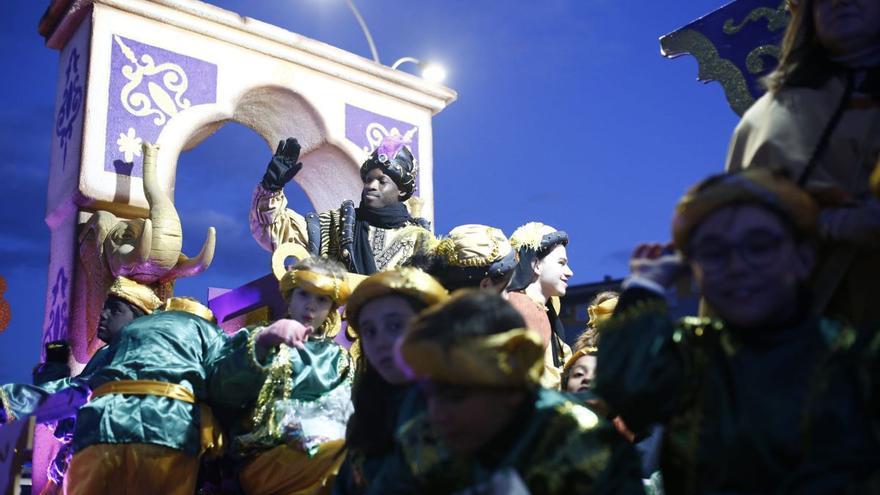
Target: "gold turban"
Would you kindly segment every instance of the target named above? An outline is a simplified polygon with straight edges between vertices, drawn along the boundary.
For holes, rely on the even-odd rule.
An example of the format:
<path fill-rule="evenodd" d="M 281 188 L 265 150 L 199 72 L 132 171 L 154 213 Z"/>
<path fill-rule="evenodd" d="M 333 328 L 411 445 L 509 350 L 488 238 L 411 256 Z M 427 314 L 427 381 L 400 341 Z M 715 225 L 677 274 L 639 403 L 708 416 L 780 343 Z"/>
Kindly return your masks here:
<path fill-rule="evenodd" d="M 563 232 L 540 222 L 529 222 L 515 229 L 510 238 L 510 242 L 514 249 L 520 250 L 524 248 L 536 251 L 543 249 L 548 241 L 556 242 L 556 239 L 547 238 L 547 236 L 552 236 L 558 232 L 565 236 L 563 243 L 560 238 L 559 243 L 567 244 L 568 240 L 567 235 Z"/>
<path fill-rule="evenodd" d="M 283 298 L 288 301 L 294 288 L 298 287 L 311 293 L 327 296 L 331 298 L 337 306 L 344 304 L 350 294 L 350 288 L 346 277 L 335 276 L 331 274 L 319 271 L 313 271 L 309 269 L 294 269 L 286 272 L 281 278 L 279 282 L 279 288 Z"/>
<path fill-rule="evenodd" d="M 514 250 L 502 230 L 488 226 L 475 224 L 468 224 L 459 226 L 450 231 L 448 237 L 441 240 L 435 248 L 435 252 L 446 260 L 449 265 L 459 267 L 474 267 L 489 266 L 507 256 Z"/>
<path fill-rule="evenodd" d="M 598 352 L 598 348 L 594 347 L 587 346 L 579 349 L 575 351 L 572 355 L 566 362 L 563 367 L 563 375 L 567 374 L 577 361 L 584 356 L 593 355 Z"/>
<path fill-rule="evenodd" d="M 758 168 L 750 168 L 741 172 L 716 176 L 699 183 L 688 191 L 681 199 L 676 208 L 672 224 L 673 241 L 679 250 L 686 251 L 692 232 L 707 216 L 724 207 L 739 204 L 756 204 L 765 206 L 782 214 L 792 221 L 794 227 L 799 233 L 809 236 L 815 236 L 818 226 L 818 207 L 815 201 L 792 181 L 769 170 Z"/>
<path fill-rule="evenodd" d="M 517 328 L 501 333 L 463 339 L 450 345 L 427 338 L 421 339 L 418 330 L 407 334 L 400 344 L 400 355 L 413 378 L 426 378 L 433 381 L 455 385 L 503 387 L 522 387 L 529 388 L 538 386 L 544 369 L 544 349 L 540 336 L 535 332 L 525 328 Z"/>
<path fill-rule="evenodd" d="M 388 295 L 398 294 L 414 298 L 429 306 L 442 302 L 448 298 L 448 292 L 436 279 L 419 269 L 408 267 L 375 273 L 361 282 L 348 299 L 346 310 L 351 337 L 356 336 L 356 327 L 360 310 L 369 301 Z"/>
<path fill-rule="evenodd" d="M 209 308 L 193 298 L 187 297 L 171 297 L 165 302 L 163 310 L 168 311 L 180 311 L 189 313 L 200 317 L 212 323 L 216 321 L 214 314 Z"/>
<path fill-rule="evenodd" d="M 162 301 L 158 298 L 153 290 L 149 287 L 124 277 L 119 276 L 115 279 L 108 290 L 108 296 L 114 296 L 126 301 L 142 310 L 146 314 L 150 314 L 162 305 Z"/>
<path fill-rule="evenodd" d="M 618 298 L 614 297 L 606 300 L 598 304 L 588 306 L 588 312 L 589 316 L 588 327 L 594 328 L 611 317 L 618 302 Z"/>

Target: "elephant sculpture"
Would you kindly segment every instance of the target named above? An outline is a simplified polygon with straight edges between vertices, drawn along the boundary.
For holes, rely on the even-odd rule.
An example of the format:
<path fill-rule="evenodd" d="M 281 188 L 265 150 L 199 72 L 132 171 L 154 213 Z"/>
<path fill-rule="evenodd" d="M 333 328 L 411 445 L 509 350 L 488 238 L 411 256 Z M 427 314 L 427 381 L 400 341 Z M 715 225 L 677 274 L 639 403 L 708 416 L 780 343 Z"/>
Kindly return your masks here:
<path fill-rule="evenodd" d="M 82 226 L 79 237 L 78 265 L 69 333 L 72 353 L 78 363 L 85 363 L 90 355 L 103 344 L 96 338 L 96 328 L 106 292 L 116 276 L 124 276 L 154 288 L 160 298 L 166 299 L 172 295 L 174 281 L 179 278 L 193 276 L 203 272 L 211 263 L 214 255 L 216 239 L 215 228 L 209 227 L 205 244 L 197 256 L 190 258 L 182 253 L 183 236 L 180 218 L 171 200 L 161 189 L 158 182 L 156 166 L 158 145 L 143 143 L 143 189 L 149 208 L 148 218 L 121 218 L 108 211 L 97 211 Z"/>

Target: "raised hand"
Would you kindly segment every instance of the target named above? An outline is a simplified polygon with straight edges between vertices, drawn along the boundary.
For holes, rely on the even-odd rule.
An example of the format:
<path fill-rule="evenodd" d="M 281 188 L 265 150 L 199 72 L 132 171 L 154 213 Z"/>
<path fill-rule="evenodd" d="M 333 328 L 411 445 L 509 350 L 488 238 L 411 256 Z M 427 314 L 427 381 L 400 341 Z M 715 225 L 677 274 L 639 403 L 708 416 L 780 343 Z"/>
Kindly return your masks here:
<path fill-rule="evenodd" d="M 262 184 L 265 189 L 272 191 L 280 191 L 299 171 L 304 164 L 298 161 L 301 149 L 301 146 L 295 138 L 291 137 L 279 142 L 276 151 L 268 165 L 262 180 Z"/>
<path fill-rule="evenodd" d="M 309 326 L 305 326 L 295 320 L 287 319 L 283 319 L 274 322 L 262 330 L 256 339 L 256 343 L 258 354 L 264 355 L 266 351 L 271 348 L 283 344 L 302 349 L 309 336 L 313 333 L 313 328 Z"/>

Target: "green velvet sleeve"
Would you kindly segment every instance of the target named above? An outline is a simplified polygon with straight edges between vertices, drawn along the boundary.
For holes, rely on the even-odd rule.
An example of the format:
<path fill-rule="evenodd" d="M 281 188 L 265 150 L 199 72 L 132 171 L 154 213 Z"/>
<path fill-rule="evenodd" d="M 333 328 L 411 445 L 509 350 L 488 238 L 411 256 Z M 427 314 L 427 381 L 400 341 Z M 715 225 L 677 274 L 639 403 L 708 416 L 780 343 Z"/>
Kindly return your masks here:
<path fill-rule="evenodd" d="M 623 311 L 617 310 L 612 318 L 601 327 L 601 342 L 599 346 L 595 386 L 595 391 L 609 406 L 613 412 L 621 415 L 632 431 L 640 431 L 654 423 L 663 421 L 678 409 L 685 392 L 686 345 L 676 323 L 670 316 L 662 297 L 645 297 L 626 305 Z M 620 304 L 625 302 L 629 294 L 623 293 Z"/>
<path fill-rule="evenodd" d="M 76 389 L 86 396 L 89 392 L 89 388 L 83 380 L 76 378 L 66 378 L 47 382 L 40 386 L 25 384 L 5 384 L 0 387 L 0 400 L 3 406 L 3 413 L 0 419 L 1 424 L 25 418 L 36 413 L 39 406 L 45 399 L 51 395 L 65 390 Z"/>
<path fill-rule="evenodd" d="M 265 378 L 265 369 L 255 354 L 255 331 L 242 329 L 230 337 L 218 331 L 209 342 L 206 362 L 208 395 L 210 404 L 236 408 L 244 407 L 255 400 Z"/>
<path fill-rule="evenodd" d="M 0 424 L 29 416 L 35 414 L 40 404 L 50 395 L 67 390 L 73 389 L 86 396 L 89 392 L 88 379 L 108 362 L 111 353 L 106 346 L 96 352 L 79 375 L 46 382 L 40 385 L 20 384 L 7 384 L 0 386 L 0 401 L 3 407 L 3 414 L 0 418 Z"/>

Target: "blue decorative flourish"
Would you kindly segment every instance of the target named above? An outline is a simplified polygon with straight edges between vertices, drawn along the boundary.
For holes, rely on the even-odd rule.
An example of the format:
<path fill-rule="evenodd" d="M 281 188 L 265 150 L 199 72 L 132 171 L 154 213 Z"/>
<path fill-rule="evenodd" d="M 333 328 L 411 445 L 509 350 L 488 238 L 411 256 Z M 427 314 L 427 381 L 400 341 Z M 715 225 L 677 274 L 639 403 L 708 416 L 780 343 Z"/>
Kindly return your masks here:
<path fill-rule="evenodd" d="M 742 115 L 765 90 L 761 79 L 772 71 L 778 63 L 779 45 L 790 17 L 786 7 L 786 0 L 734 0 L 726 5 L 660 38 L 661 52 L 664 56 L 671 58 L 690 53 L 697 59 L 699 66 L 698 79 L 702 81 L 719 81 L 723 87 L 729 103 L 736 113 Z"/>
<path fill-rule="evenodd" d="M 80 80 L 81 76 L 78 65 L 80 57 L 75 47 L 71 52 L 65 72 L 65 80 L 61 103 L 56 120 L 56 135 L 59 139 L 62 152 L 62 171 L 65 167 L 68 145 L 73 133 L 73 127 L 81 109 L 83 100 L 83 88 Z"/>
<path fill-rule="evenodd" d="M 52 300 L 48 325 L 44 334 L 44 342 L 49 342 L 66 338 L 68 325 L 68 288 L 69 280 L 63 267 L 58 272 L 54 283 L 51 290 Z"/>

